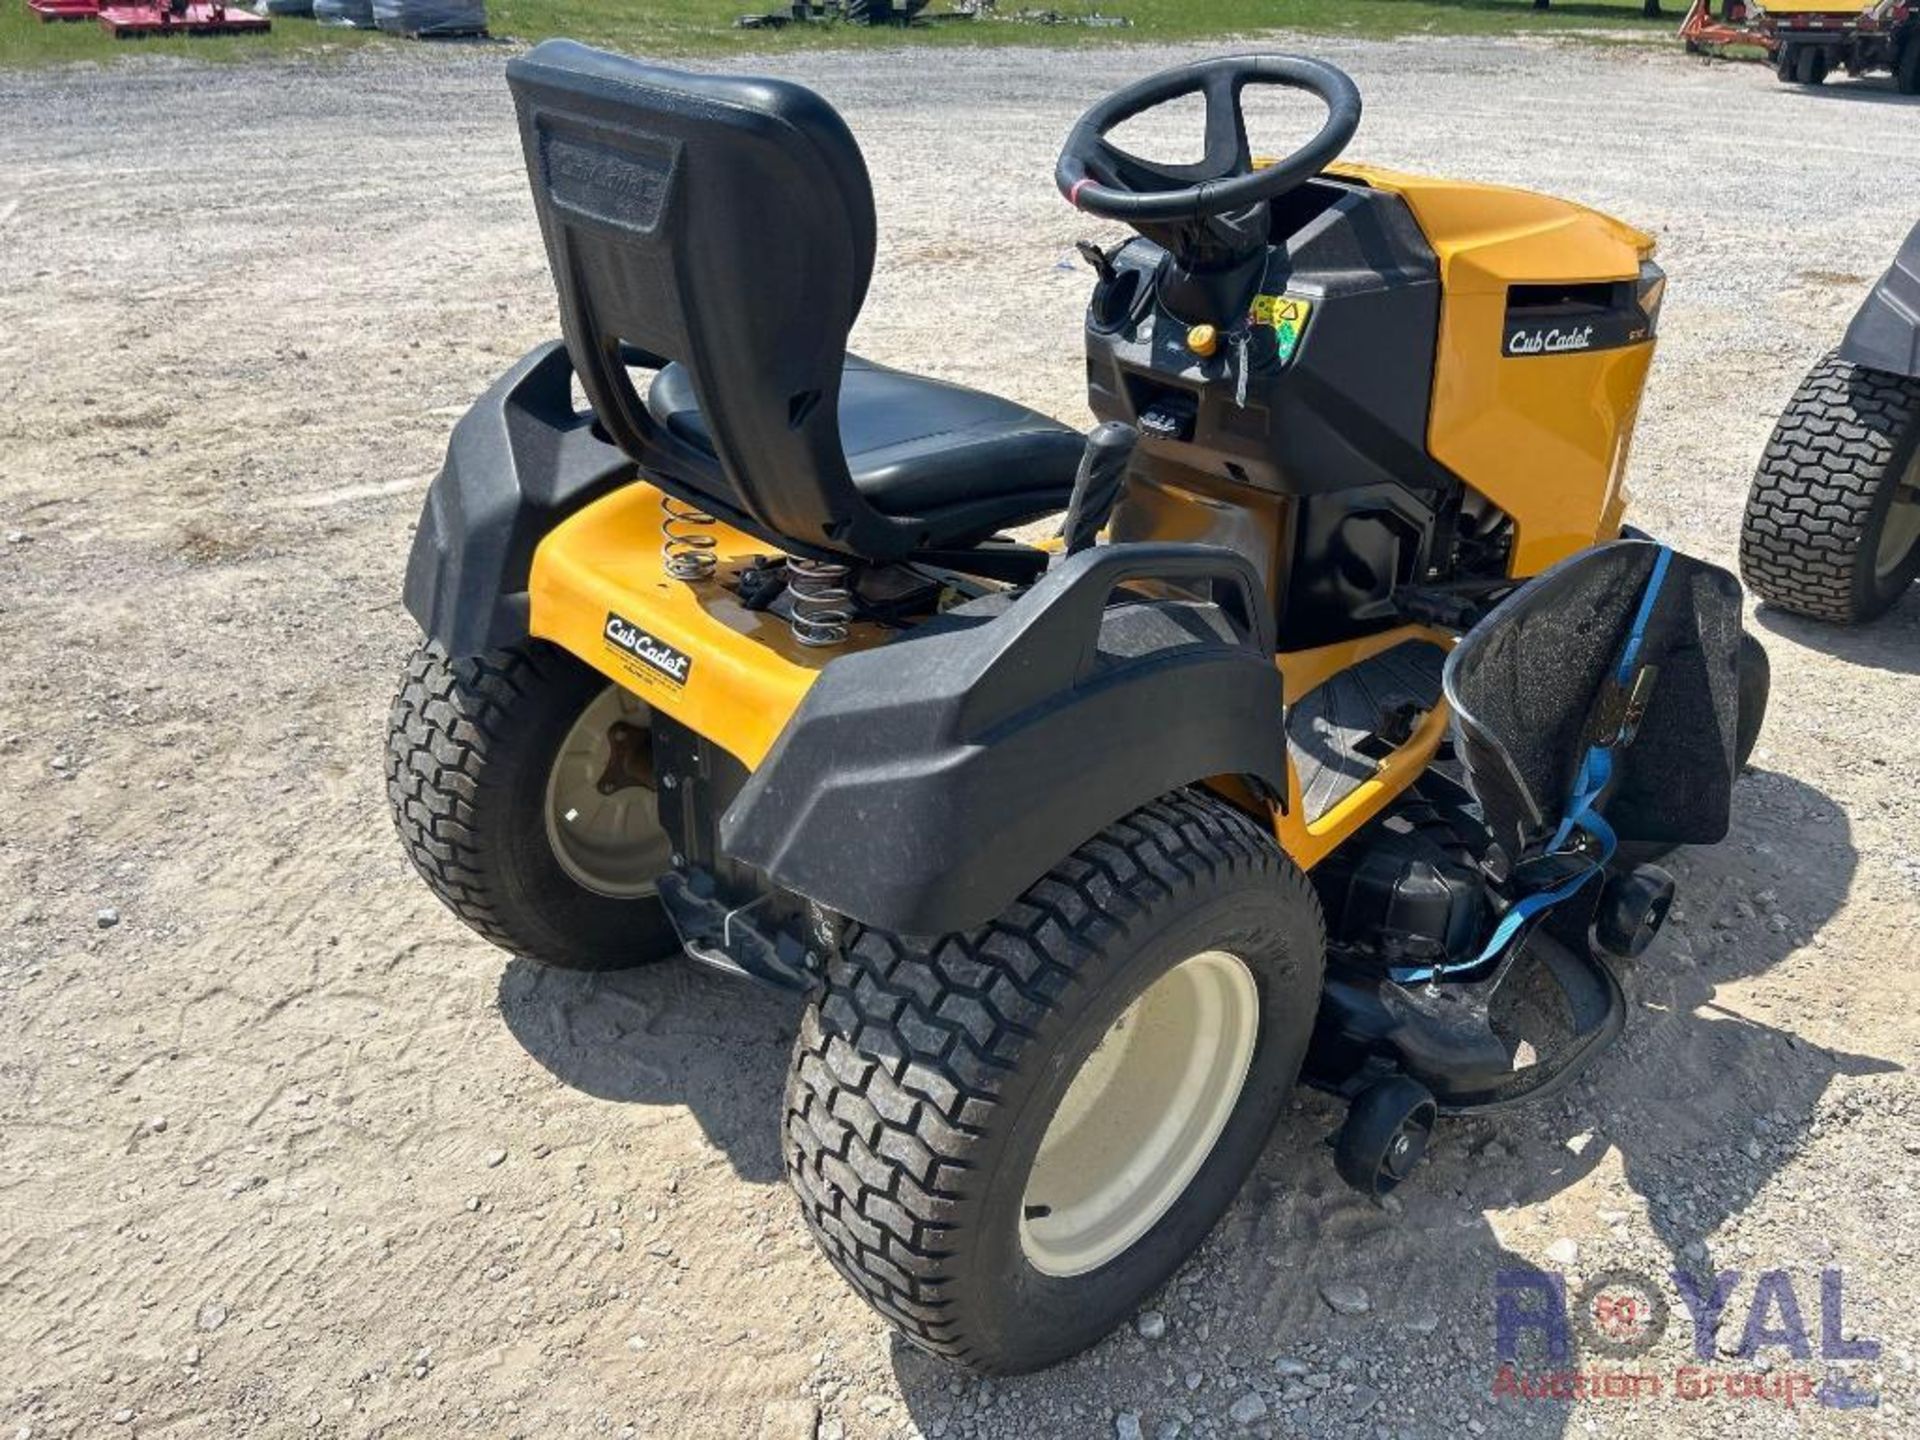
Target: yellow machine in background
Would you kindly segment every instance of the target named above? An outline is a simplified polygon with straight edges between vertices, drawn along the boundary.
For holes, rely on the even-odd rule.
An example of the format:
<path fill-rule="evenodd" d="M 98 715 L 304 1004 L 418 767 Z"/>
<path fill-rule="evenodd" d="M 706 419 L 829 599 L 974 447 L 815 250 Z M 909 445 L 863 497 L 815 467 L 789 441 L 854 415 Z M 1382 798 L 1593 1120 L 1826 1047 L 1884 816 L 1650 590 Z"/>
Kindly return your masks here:
<path fill-rule="evenodd" d="M 1688 51 L 1698 53 L 1761 49 L 1783 83 L 1818 86 L 1838 71 L 1857 77 L 1884 70 L 1892 75 L 1899 94 L 1920 94 L 1920 8 L 1910 0 L 1784 0 L 1768 6 L 1753 0 L 1723 0 L 1719 18 L 1713 15 L 1712 0 L 1694 0 L 1679 32 Z"/>

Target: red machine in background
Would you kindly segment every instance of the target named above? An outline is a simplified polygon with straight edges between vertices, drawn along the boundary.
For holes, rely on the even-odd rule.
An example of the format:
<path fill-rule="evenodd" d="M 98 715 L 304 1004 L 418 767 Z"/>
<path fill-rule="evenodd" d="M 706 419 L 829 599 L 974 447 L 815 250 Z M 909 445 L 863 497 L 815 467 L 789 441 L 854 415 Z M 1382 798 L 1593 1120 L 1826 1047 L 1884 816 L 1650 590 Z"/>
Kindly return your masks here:
<path fill-rule="evenodd" d="M 1882 70 L 1891 73 L 1901 94 L 1920 94 L 1920 0 L 1782 0 L 1770 7 L 1744 0 L 1723 0 L 1719 19 L 1713 17 L 1711 0 L 1695 0 L 1679 32 L 1689 52 L 1712 52 L 1741 47 L 1762 49 L 1782 82 L 1817 86 L 1838 69 L 1854 77 Z"/>
<path fill-rule="evenodd" d="M 271 23 L 266 17 L 229 5 L 223 0 L 146 0 L 142 3 L 104 3 L 100 0 L 28 0 L 28 7 L 44 21 L 96 19 L 112 35 L 123 38 L 138 38 L 153 35 L 203 35 L 268 31 Z"/>

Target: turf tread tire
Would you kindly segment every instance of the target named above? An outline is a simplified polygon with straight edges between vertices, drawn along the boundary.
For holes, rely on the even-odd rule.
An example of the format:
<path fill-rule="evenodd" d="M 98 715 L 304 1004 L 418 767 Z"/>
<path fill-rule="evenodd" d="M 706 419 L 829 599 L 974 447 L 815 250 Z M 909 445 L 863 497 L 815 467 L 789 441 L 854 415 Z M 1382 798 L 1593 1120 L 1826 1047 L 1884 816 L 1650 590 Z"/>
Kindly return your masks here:
<path fill-rule="evenodd" d="M 968 1368 L 989 1373 L 1029 1367 L 980 1354 L 954 1316 L 945 1291 L 953 1277 L 951 1235 L 974 1178 L 972 1156 L 998 1117 L 1000 1089 L 1044 1020 L 1074 989 L 1079 968 L 1159 904 L 1176 904 L 1206 881 L 1240 876 L 1274 888 L 1312 919 L 1316 970 L 1325 935 L 1317 898 L 1305 876 L 1255 821 L 1210 795 L 1181 790 L 1137 810 L 1076 850 L 991 923 L 971 933 L 922 941 L 851 927 L 802 1019 L 786 1094 L 784 1129 L 786 1167 L 807 1225 L 839 1273 L 913 1344 Z"/>
<path fill-rule="evenodd" d="M 390 711 L 386 760 L 387 792 L 399 839 L 415 869 L 447 908 L 484 939 L 511 953 L 565 969 L 609 969 L 665 957 L 664 920 L 655 901 L 615 901 L 578 889 L 550 862 L 531 875 L 524 861 L 503 852 L 501 825 L 542 826 L 541 814 L 496 815 L 519 776 L 502 773 L 535 760 L 522 754 L 531 738 L 566 727 L 605 682 L 572 657 L 545 642 L 533 641 L 452 660 L 436 642 L 425 642 L 410 656 Z M 546 844 L 544 831 L 527 843 Z M 535 782 L 544 793 L 544 772 Z"/>
<path fill-rule="evenodd" d="M 1874 578 L 1875 555 L 1888 487 L 1899 483 L 1920 437 L 1920 381 L 1864 370 L 1831 353 L 1811 370 L 1786 407 L 1765 449 L 1749 494 L 1741 532 L 1740 565 L 1745 584 L 1764 600 L 1798 614 L 1843 624 L 1869 619 L 1895 603 L 1908 580 L 1881 591 Z M 1920 556 L 1908 562 L 1908 579 Z"/>

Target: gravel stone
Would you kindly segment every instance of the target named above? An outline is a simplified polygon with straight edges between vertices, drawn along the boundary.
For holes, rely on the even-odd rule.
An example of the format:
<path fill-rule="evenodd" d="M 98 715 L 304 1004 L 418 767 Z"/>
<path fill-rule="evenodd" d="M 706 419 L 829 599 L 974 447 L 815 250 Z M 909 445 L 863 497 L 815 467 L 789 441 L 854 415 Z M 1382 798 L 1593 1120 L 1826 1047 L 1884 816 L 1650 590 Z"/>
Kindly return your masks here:
<path fill-rule="evenodd" d="M 1323 1300 L 1335 1313 L 1348 1316 L 1356 1316 L 1366 1313 L 1371 1307 L 1370 1297 L 1365 1289 L 1357 1284 L 1343 1281 L 1327 1281 L 1320 1286 L 1320 1293 Z"/>
<path fill-rule="evenodd" d="M 1248 1426 L 1262 1419 L 1268 1414 L 1268 1406 L 1266 1400 L 1256 1392 L 1248 1392 L 1233 1402 L 1229 1409 L 1229 1416 L 1237 1425 Z"/>

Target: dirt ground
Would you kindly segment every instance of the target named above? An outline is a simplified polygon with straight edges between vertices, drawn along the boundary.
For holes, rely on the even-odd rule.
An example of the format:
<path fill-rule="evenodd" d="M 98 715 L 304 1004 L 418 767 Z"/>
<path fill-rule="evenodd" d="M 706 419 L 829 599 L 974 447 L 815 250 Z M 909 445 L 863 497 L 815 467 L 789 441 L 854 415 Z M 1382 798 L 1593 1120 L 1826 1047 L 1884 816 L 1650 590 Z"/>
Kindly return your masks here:
<path fill-rule="evenodd" d="M 476 49 L 293 67 L 139 65 L 0 78 L 0 795 L 0 1435 L 1354 1436 L 1917 1433 L 1920 907 L 1913 717 L 1920 708 L 1920 593 L 1873 630 L 1848 636 L 1760 613 L 1775 701 L 1726 846 L 1679 861 L 1683 907 L 1655 952 L 1630 974 L 1627 1036 L 1563 1099 L 1503 1119 L 1447 1124 L 1434 1159 L 1385 1211 L 1343 1190 L 1320 1143 L 1337 1112 L 1303 1096 L 1221 1229 L 1136 1326 L 1046 1375 L 970 1382 L 895 1344 L 814 1252 L 782 1182 L 775 1127 L 795 1008 L 682 965 L 594 980 L 539 972 L 468 935 L 408 872 L 388 825 L 378 763 L 389 691 L 416 632 L 396 599 L 410 529 L 452 421 L 491 377 L 555 326 L 496 51 Z M 1673 283 L 1632 469 L 1640 524 L 1730 564 L 1744 488 L 1771 417 L 1915 221 L 1917 110 L 1878 84 L 1787 90 L 1758 67 L 1703 66 L 1676 53 L 1474 43 L 1312 44 L 1353 71 L 1368 98 L 1358 157 L 1562 191 L 1655 230 Z M 1082 106 L 1166 56 L 1117 51 L 890 54 L 774 61 L 844 107 L 877 176 L 883 252 L 856 343 L 872 357 L 995 388 L 1080 422 L 1078 221 L 1051 189 L 1053 151 Z M 1636 1362 L 1662 1392 L 1582 1401 L 1494 1396 L 1498 1272 L 1536 1265 L 1578 1283 L 1616 1265 L 1654 1276 L 1673 1305 L 1664 1337 Z M 1740 1272 L 1704 1362 L 1666 1271 Z M 1756 1366 L 1728 1360 L 1760 1292 L 1763 1327 L 1810 1335 L 1810 1355 L 1775 1342 Z M 1762 1398 L 1677 1398 L 1685 1367 L 1761 1378 Z M 1877 1409 L 1782 1403 L 1796 1375 L 1879 1394 Z"/>

